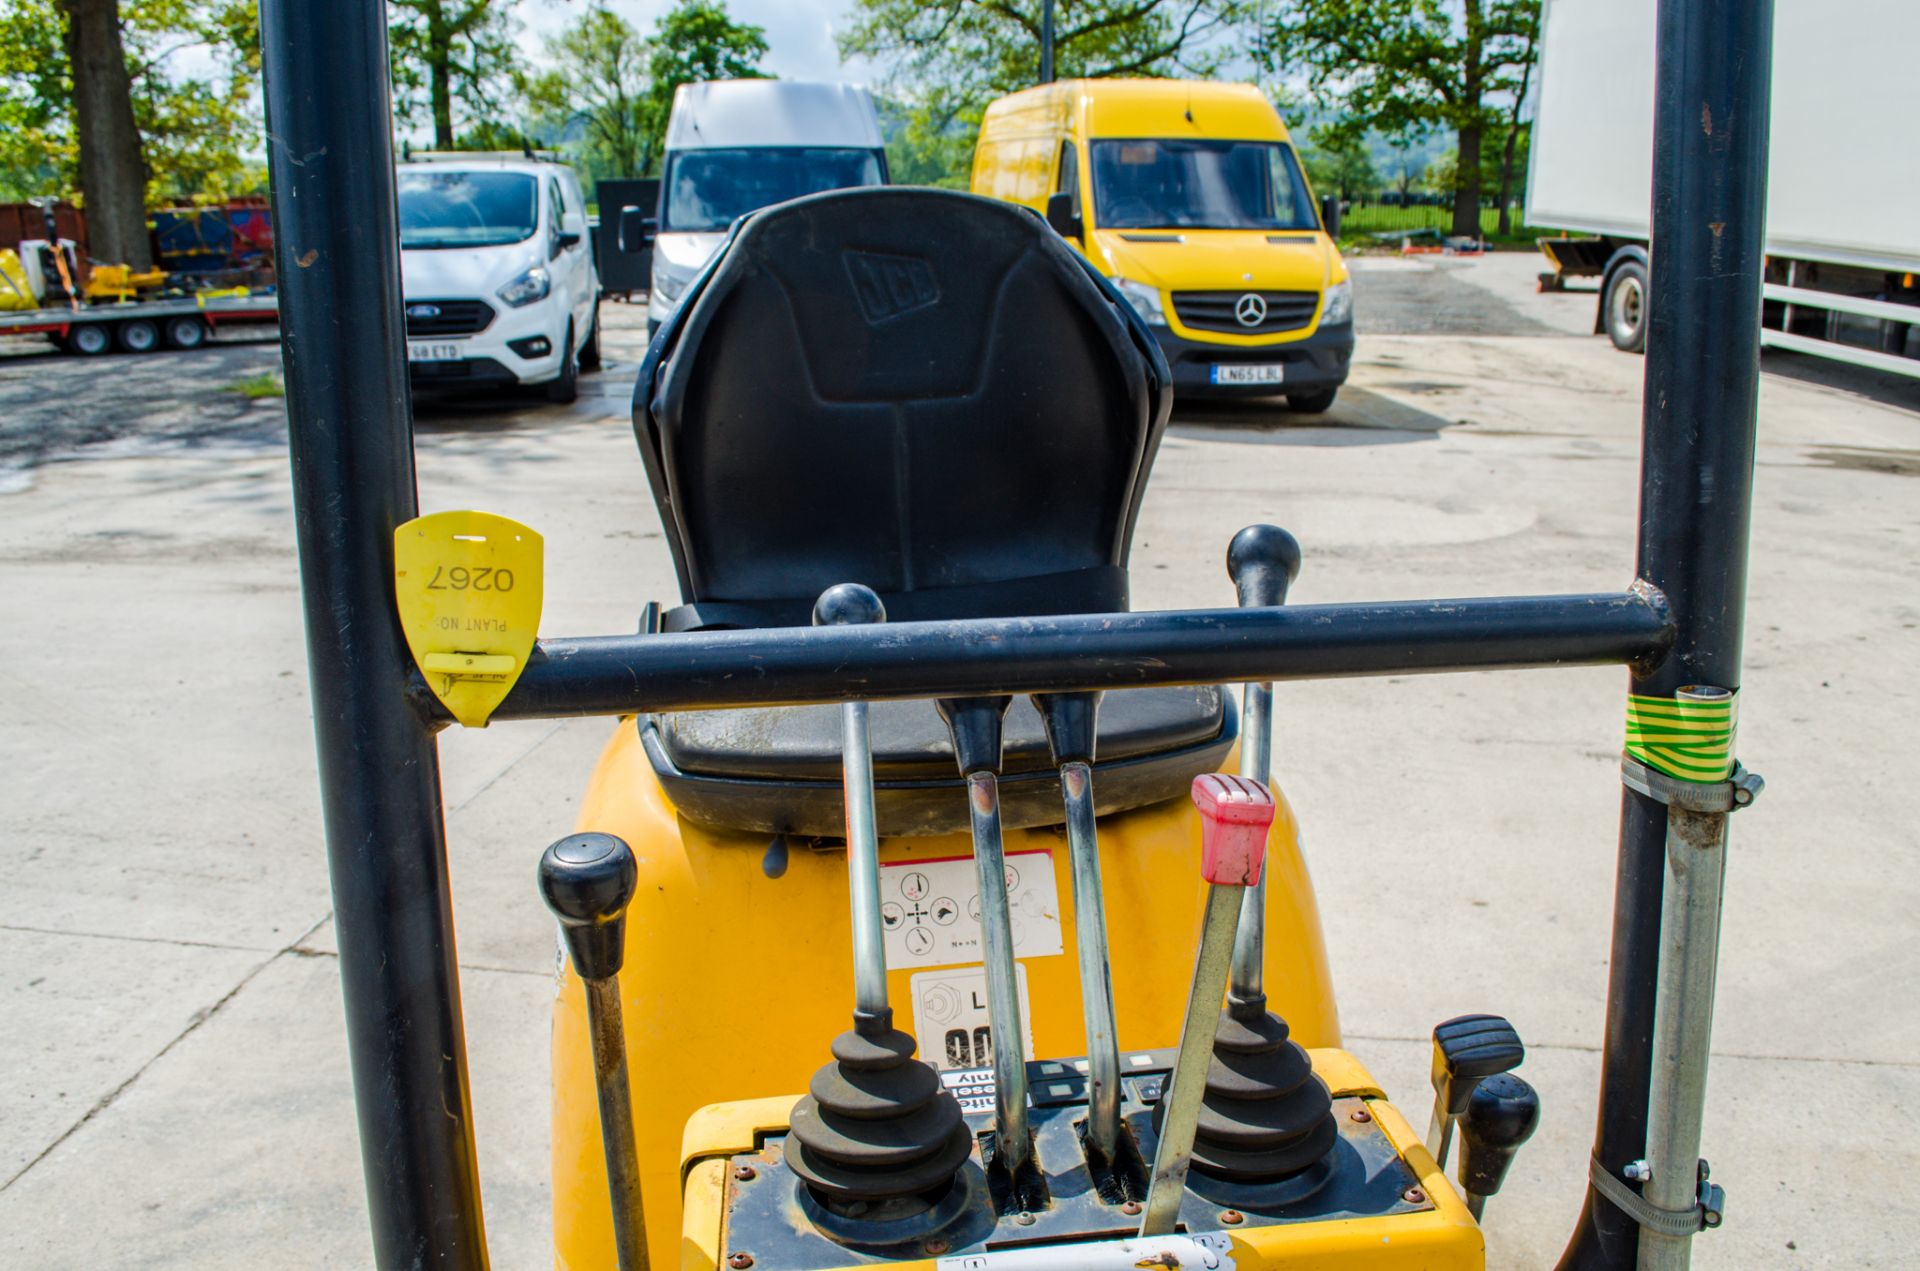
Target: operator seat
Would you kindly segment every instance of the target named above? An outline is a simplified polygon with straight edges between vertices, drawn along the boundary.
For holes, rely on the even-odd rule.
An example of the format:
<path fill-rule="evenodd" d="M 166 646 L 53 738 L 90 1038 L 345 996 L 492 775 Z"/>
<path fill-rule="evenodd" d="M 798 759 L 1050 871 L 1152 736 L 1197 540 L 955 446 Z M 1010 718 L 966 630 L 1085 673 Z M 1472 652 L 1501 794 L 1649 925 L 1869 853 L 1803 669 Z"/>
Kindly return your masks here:
<path fill-rule="evenodd" d="M 947 191 L 875 187 L 805 197 L 743 217 L 648 349 L 635 390 L 634 425 L 684 601 L 659 621 L 665 631 L 807 625 L 818 593 L 839 582 L 862 582 L 882 595 L 890 622 L 1121 611 L 1128 607 L 1127 558 L 1140 500 L 1171 406 L 1171 380 L 1156 341 L 1128 304 L 1033 212 L 1017 205 Z M 836 836 L 841 830 L 838 708 L 812 707 L 688 713 L 641 720 L 649 754 L 677 807 L 694 820 L 743 829 Z M 1109 692 L 1102 707 L 1099 752 L 1102 813 L 1177 796 L 1231 746 L 1234 723 L 1219 691 L 1208 688 Z M 929 702 L 876 703 L 872 716 L 878 816 L 883 833 L 941 833 L 967 824 L 945 728 Z M 1040 720 L 1023 698 L 1007 719 L 1003 804 L 1009 825 L 1045 824 L 1062 816 Z"/>

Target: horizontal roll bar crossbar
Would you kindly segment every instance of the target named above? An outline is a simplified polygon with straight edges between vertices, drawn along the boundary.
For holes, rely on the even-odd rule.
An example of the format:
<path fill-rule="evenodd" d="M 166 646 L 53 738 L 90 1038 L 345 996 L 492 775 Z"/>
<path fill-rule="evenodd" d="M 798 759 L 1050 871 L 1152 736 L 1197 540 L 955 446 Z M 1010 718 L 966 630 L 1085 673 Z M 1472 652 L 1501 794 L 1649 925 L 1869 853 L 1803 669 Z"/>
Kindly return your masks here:
<path fill-rule="evenodd" d="M 712 631 L 542 640 L 494 720 L 885 699 L 925 698 L 1264 680 L 1287 680 L 1531 667 L 1625 664 L 1643 671 L 1659 662 L 1674 639 L 1671 617 L 1660 593 L 1639 585 L 1622 593 L 1012 618 L 857 626 Z M 413 699 L 440 720 L 446 716 L 416 672 Z"/>

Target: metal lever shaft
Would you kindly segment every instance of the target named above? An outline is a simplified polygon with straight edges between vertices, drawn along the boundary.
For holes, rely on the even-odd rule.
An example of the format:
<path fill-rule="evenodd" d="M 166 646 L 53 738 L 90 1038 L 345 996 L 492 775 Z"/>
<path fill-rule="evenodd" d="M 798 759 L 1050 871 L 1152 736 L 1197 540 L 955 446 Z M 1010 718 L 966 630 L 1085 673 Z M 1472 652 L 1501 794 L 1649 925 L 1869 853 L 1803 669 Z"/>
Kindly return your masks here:
<path fill-rule="evenodd" d="M 1165 1104 L 1140 1230 L 1142 1236 L 1170 1234 L 1175 1230 L 1189 1168 L 1222 999 L 1226 991 L 1237 926 L 1244 897 L 1261 879 L 1267 833 L 1276 811 L 1273 796 L 1262 784 L 1224 774 L 1208 774 L 1195 778 L 1191 793 L 1202 819 L 1202 875 L 1209 887 L 1195 971 L 1185 1014 L 1176 1064 L 1162 1096 Z"/>
<path fill-rule="evenodd" d="M 1010 696 L 940 700 L 937 705 L 952 738 L 957 762 L 965 780 L 981 908 L 980 916 L 995 1078 L 997 1163 L 1015 1178 L 1031 1157 L 1024 1027 L 1018 993 L 997 778 L 1002 756 L 1002 727 Z"/>
<path fill-rule="evenodd" d="M 842 745 L 856 1017 L 877 1020 L 889 1012 L 889 1006 L 879 878 L 879 855 L 869 723 L 869 707 L 866 701 L 849 701 L 842 704 Z M 839 584 L 822 593 L 813 610 L 813 621 L 816 626 L 878 623 L 886 621 L 885 608 L 877 594 L 861 584 Z"/>
<path fill-rule="evenodd" d="M 1092 781 L 1099 693 L 1037 694 L 1033 700 L 1044 721 L 1054 762 L 1060 773 L 1067 830 L 1088 1065 L 1088 1143 L 1109 1163 L 1115 1158 L 1120 1134 L 1120 1066 Z"/>
<path fill-rule="evenodd" d="M 1297 576 L 1301 562 L 1301 547 L 1290 533 L 1273 525 L 1256 524 L 1242 529 L 1228 545 L 1228 572 L 1236 587 L 1240 607 L 1276 607 L 1284 603 L 1290 583 Z M 1266 891 L 1264 880 L 1245 889 L 1232 957 L 1230 994 L 1243 1002 L 1264 1001 L 1264 938 Z M 1239 774 L 1267 786 L 1271 781 L 1272 682 L 1251 682 L 1244 684 Z"/>
<path fill-rule="evenodd" d="M 584 983 L 618 1270 L 645 1271 L 649 1267 L 618 979 L 624 957 L 624 916 L 637 886 L 637 862 L 627 843 L 612 834 L 580 833 L 558 840 L 543 854 L 538 872 L 543 898 L 560 923 L 569 958 Z"/>

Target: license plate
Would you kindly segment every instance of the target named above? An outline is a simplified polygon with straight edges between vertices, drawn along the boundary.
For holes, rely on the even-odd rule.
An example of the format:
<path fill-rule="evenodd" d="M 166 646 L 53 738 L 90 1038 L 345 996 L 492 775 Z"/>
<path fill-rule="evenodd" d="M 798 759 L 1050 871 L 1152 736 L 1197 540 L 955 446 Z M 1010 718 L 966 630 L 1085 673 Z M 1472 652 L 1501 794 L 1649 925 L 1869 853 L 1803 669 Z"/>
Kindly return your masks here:
<path fill-rule="evenodd" d="M 462 356 L 461 346 L 456 343 L 430 343 L 410 342 L 408 346 L 409 361 L 422 362 L 453 361 L 460 360 Z"/>
<path fill-rule="evenodd" d="M 1210 382 L 1216 385 L 1243 384 L 1278 384 L 1283 382 L 1285 369 L 1282 363 L 1265 364 L 1213 364 L 1210 369 Z"/>

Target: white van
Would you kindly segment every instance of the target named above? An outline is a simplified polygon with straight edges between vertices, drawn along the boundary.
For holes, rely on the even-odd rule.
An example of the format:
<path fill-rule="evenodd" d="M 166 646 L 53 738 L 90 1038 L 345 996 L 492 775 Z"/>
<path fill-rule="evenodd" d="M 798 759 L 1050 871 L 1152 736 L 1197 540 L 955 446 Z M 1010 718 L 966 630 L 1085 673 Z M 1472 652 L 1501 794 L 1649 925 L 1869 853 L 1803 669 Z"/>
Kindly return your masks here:
<path fill-rule="evenodd" d="M 416 387 L 452 389 L 544 384 L 550 401 L 571 402 L 577 397 L 579 371 L 598 368 L 598 276 L 589 243 L 585 198 L 573 170 L 542 156 L 447 152 L 415 155 L 397 168 L 404 307 L 411 378 Z"/>
<path fill-rule="evenodd" d="M 866 88 L 847 84 L 748 79 L 683 85 L 677 89 L 667 130 L 657 219 L 638 236 L 654 238 L 648 318 L 649 335 L 674 311 L 686 287 L 710 258 L 735 219 L 759 208 L 830 189 L 886 184 L 887 172 L 883 138 L 872 97 Z M 622 245 L 637 244 L 623 208 Z"/>

